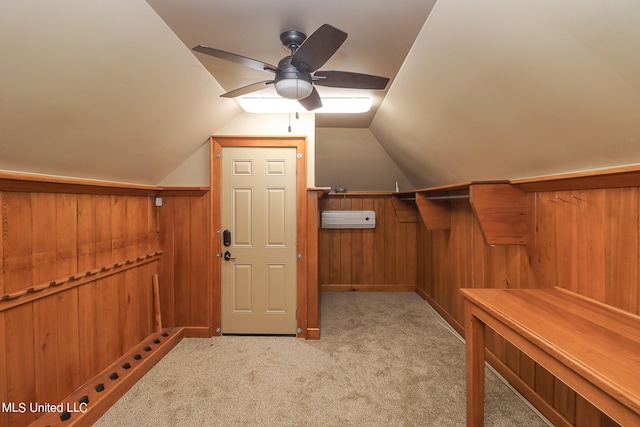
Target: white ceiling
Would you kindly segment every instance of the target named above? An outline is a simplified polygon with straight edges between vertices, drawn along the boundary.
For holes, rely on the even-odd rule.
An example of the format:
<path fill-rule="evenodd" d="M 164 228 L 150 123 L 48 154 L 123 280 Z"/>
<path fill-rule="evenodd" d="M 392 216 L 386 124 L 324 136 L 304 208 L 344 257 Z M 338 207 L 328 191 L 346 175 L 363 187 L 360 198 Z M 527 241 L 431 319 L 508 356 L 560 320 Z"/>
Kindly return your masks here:
<path fill-rule="evenodd" d="M 297 2 L 282 0 L 180 0 L 111 0 L 105 3 L 74 0 L 58 2 L 0 0 L 0 169 L 153 184 L 160 182 L 201 147 L 208 137 L 241 113 L 234 100 L 220 98 L 221 93 L 266 78 L 261 72 L 191 52 L 191 46 L 206 44 L 274 64 L 287 53 L 278 40 L 282 30 L 297 29 L 309 34 L 326 22 L 350 34 L 345 43 L 322 69 L 334 69 L 387 76 L 393 78 L 386 92 L 376 93 L 376 107 L 370 115 L 317 117 L 317 127 L 368 127 L 384 149 L 417 188 L 471 180 L 504 179 L 640 163 L 640 3 L 636 0 L 437 0 L 368 0 Z M 325 97 L 335 88 L 317 88 Z"/>

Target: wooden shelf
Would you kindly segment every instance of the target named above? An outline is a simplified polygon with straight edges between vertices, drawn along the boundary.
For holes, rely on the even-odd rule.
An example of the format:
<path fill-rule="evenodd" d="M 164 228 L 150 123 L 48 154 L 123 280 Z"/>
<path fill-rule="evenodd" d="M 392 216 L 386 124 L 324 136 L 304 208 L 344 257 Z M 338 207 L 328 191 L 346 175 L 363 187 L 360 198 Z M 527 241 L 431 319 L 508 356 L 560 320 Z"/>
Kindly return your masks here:
<path fill-rule="evenodd" d="M 507 183 L 475 183 L 470 186 L 470 202 L 478 220 L 483 234 L 487 243 L 491 245 L 510 244 L 522 245 L 528 243 L 527 207 L 526 194 L 519 188 Z"/>
<path fill-rule="evenodd" d="M 512 185 L 507 181 L 485 181 L 481 182 L 467 182 L 453 185 L 415 190 L 415 203 L 426 227 L 430 230 L 451 230 L 451 201 L 458 199 L 469 199 L 486 241 L 489 245 L 514 244 L 526 244 L 528 240 L 527 211 L 526 194 L 519 188 Z"/>
<path fill-rule="evenodd" d="M 572 190 L 580 190 L 610 188 L 640 187 L 640 165 L 620 167 L 592 171 L 561 174 L 522 179 L 512 180 L 509 182 L 527 192 L 557 191 Z"/>
<path fill-rule="evenodd" d="M 451 209 L 449 200 L 443 199 L 437 200 L 439 201 L 430 200 L 426 194 L 422 193 L 416 193 L 416 205 L 420 213 L 422 219 L 428 230 L 451 230 Z"/>

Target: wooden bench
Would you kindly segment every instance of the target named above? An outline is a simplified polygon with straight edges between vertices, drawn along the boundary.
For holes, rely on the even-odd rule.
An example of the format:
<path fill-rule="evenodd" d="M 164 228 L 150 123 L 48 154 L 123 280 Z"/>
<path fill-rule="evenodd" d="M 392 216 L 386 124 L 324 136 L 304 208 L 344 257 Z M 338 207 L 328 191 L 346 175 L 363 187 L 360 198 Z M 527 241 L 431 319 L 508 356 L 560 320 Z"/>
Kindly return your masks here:
<path fill-rule="evenodd" d="M 615 421 L 624 426 L 640 426 L 640 317 L 560 288 L 548 289 L 460 289 L 464 299 L 465 312 L 467 411 L 467 425 L 472 426 L 483 426 L 484 418 L 485 327 L 491 328 Z"/>

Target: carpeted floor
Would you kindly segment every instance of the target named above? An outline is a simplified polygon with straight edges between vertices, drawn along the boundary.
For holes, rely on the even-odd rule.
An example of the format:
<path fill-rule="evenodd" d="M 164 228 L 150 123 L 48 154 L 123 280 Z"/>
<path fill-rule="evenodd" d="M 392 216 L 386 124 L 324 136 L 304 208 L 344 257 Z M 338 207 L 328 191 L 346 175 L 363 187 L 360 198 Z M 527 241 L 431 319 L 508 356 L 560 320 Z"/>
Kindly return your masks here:
<path fill-rule="evenodd" d="M 325 293 L 322 297 L 322 339 L 316 342 L 284 337 L 249 337 L 229 336 L 207 339 L 185 339 L 148 373 L 97 422 L 97 426 L 371 426 L 465 426 L 465 345 L 447 329 L 432 308 L 415 293 L 354 293 Z M 546 426 L 545 422 L 492 373 L 487 371 L 485 422 L 487 426 Z"/>

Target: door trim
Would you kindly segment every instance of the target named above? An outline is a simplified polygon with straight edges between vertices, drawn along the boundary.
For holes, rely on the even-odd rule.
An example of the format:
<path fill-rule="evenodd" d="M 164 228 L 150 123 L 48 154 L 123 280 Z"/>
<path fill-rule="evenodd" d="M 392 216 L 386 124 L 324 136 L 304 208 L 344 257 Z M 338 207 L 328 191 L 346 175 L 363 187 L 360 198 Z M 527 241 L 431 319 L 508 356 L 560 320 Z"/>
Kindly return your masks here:
<path fill-rule="evenodd" d="M 222 195 L 221 182 L 222 164 L 220 160 L 222 153 L 222 147 L 296 147 L 297 158 L 296 197 L 297 235 L 297 246 L 296 253 L 303 256 L 297 258 L 297 282 L 296 286 L 297 294 L 297 337 L 306 339 L 307 327 L 306 305 L 307 295 L 306 283 L 307 265 L 306 260 L 307 206 L 306 201 L 307 141 L 306 137 L 236 136 L 212 136 L 210 140 L 210 151 L 211 225 L 210 242 L 212 266 L 211 321 L 213 335 L 217 336 L 221 335 L 222 311 L 221 302 L 221 209 Z"/>

